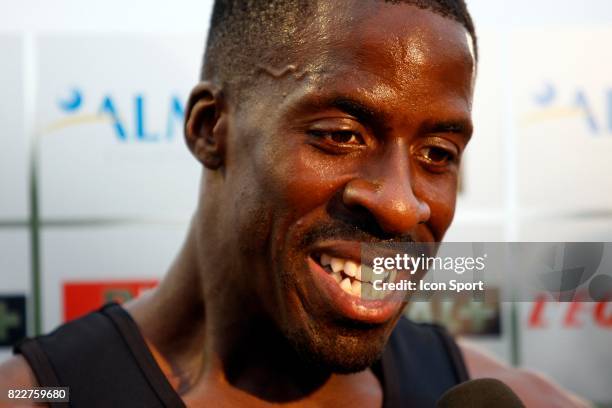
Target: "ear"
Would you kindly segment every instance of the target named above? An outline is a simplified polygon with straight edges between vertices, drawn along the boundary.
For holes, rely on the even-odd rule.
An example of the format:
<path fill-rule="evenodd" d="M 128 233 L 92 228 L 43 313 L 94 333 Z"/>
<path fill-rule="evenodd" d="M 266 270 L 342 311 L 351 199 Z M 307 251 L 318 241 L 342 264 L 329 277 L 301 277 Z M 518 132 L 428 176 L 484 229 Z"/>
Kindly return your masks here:
<path fill-rule="evenodd" d="M 225 106 L 221 91 L 213 83 L 205 81 L 198 84 L 192 91 L 187 104 L 185 126 L 185 139 L 190 150 L 197 160 L 210 169 L 217 169 L 223 165 L 225 152 L 226 130 L 226 123 Z"/>

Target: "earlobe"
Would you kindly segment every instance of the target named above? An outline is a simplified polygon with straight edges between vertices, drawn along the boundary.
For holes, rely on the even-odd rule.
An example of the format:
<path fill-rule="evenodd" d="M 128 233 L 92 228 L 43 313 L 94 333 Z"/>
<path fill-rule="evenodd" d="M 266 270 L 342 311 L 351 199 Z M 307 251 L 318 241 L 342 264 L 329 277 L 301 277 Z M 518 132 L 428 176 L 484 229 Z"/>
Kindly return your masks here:
<path fill-rule="evenodd" d="M 225 122 L 227 118 L 224 114 L 225 106 L 221 91 L 213 84 L 209 82 L 201 82 L 192 90 L 186 110 L 185 131 L 185 139 L 190 150 L 197 160 L 210 169 L 217 169 L 223 165 L 225 150 L 226 129 Z"/>

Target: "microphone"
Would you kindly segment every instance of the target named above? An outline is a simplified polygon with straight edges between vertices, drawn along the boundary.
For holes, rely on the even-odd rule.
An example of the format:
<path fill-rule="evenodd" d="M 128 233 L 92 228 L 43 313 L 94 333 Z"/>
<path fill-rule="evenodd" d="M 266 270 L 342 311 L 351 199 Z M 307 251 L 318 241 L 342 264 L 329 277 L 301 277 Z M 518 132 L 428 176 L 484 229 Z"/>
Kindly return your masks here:
<path fill-rule="evenodd" d="M 485 378 L 467 381 L 447 390 L 437 402 L 436 408 L 457 408 L 461 407 L 478 408 L 492 407 L 501 408 L 525 408 L 525 406 L 516 394 L 505 384 L 498 380 L 490 378 Z"/>

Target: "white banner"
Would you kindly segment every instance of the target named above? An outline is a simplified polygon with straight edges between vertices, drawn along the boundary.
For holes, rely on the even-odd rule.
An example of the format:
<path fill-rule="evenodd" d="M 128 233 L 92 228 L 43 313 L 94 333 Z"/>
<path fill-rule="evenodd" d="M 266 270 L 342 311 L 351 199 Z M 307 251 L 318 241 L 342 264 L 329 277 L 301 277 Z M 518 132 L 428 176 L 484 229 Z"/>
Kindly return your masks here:
<path fill-rule="evenodd" d="M 64 291 L 66 283 L 77 282 L 94 282 L 99 283 L 125 281 L 145 281 L 160 280 L 165 274 L 178 253 L 186 235 L 187 225 L 132 225 L 77 228 L 47 228 L 42 235 L 43 256 L 42 261 L 42 309 L 43 331 L 48 332 L 64 321 Z M 93 309 L 102 306 L 104 299 L 93 300 Z M 81 294 L 79 301 L 92 303 L 92 299 L 88 299 L 86 294 Z"/>
<path fill-rule="evenodd" d="M 38 39 L 38 56 L 37 135 L 40 148 L 40 197 L 42 218 L 159 218 L 188 220 L 196 204 L 200 166 L 187 150 L 183 136 L 184 108 L 191 88 L 196 84 L 205 40 L 198 36 L 102 35 L 53 35 Z"/>
<path fill-rule="evenodd" d="M 612 29 L 541 29 L 516 32 L 512 38 L 511 63 L 515 126 L 518 138 L 518 176 L 520 205 L 527 209 L 540 209 L 549 214 L 556 212 L 596 213 L 605 212 L 610 215 L 612 207 L 612 172 L 610 156 L 612 152 L 612 48 L 610 44 Z"/>
<path fill-rule="evenodd" d="M 28 139 L 25 134 L 24 77 L 24 43 L 22 37 L 3 34 L 0 38 L 0 53 L 1 57 L 0 70 L 0 88 L 1 92 L 0 105 L 0 123 L 2 127 L 0 134 L 0 194 L 0 220 L 15 219 L 22 220 L 26 218 L 29 212 L 28 201 Z"/>

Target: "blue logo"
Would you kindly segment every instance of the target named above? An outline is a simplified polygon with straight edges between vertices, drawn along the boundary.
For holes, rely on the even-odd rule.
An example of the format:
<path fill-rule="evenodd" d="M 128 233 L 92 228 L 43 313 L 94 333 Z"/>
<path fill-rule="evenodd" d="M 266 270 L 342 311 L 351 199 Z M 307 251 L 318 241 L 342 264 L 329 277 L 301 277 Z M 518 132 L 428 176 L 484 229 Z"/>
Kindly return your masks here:
<path fill-rule="evenodd" d="M 116 139 L 120 142 L 160 142 L 173 140 L 179 132 L 177 128 L 182 129 L 185 112 L 185 108 L 181 98 L 174 94 L 168 96 L 166 100 L 166 126 L 162 129 L 150 129 L 147 120 L 147 106 L 148 101 L 144 93 L 135 93 L 131 99 L 132 110 L 120 111 L 116 99 L 110 94 L 105 95 L 100 99 L 92 102 L 93 106 L 97 107 L 95 111 L 89 113 L 84 107 L 87 98 L 81 88 L 72 88 L 66 97 L 58 99 L 57 106 L 67 116 L 50 125 L 45 129 L 46 133 L 73 126 L 95 123 L 108 123 Z"/>
<path fill-rule="evenodd" d="M 568 92 L 563 92 L 551 82 L 545 82 L 539 91 L 531 96 L 536 109 L 528 113 L 523 119 L 523 125 L 527 126 L 546 121 L 568 118 L 576 118 L 582 121 L 591 135 L 595 136 L 612 135 L 612 88 L 604 89 L 598 94 L 589 94 L 583 87 L 577 87 Z M 604 115 L 596 115 L 596 106 L 603 107 Z"/>

